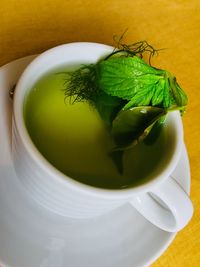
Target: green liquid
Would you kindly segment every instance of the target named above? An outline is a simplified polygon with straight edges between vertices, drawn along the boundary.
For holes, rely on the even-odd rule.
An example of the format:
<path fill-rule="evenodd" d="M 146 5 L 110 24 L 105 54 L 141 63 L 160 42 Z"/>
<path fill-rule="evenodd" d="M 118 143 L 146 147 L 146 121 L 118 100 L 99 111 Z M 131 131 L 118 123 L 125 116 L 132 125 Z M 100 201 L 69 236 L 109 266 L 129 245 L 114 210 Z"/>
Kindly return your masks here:
<path fill-rule="evenodd" d="M 26 98 L 24 109 L 24 119 L 30 136 L 35 145 L 43 156 L 54 166 L 63 173 L 72 178 L 83 183 L 97 187 L 115 189 L 130 187 L 144 182 L 152 178 L 162 164 L 163 152 L 166 146 L 166 140 L 164 130 L 156 141 L 153 145 L 149 146 L 142 143 L 138 145 L 124 154 L 124 171 L 123 176 L 119 174 L 114 163 L 108 154 L 114 146 L 113 140 L 96 110 L 87 103 L 80 103 L 70 104 L 69 100 L 64 101 L 64 81 L 65 75 L 61 73 L 57 74 L 58 70 L 54 70 L 41 78 L 31 89 Z M 64 71 L 68 71 L 65 67 Z"/>

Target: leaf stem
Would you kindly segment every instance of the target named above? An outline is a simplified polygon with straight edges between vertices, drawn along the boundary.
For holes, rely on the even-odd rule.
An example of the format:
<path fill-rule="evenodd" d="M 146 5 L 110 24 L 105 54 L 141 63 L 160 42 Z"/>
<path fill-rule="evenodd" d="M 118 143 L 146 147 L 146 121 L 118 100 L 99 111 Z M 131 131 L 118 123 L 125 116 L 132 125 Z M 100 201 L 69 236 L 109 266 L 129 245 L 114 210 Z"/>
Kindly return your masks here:
<path fill-rule="evenodd" d="M 186 106 L 173 106 L 169 108 L 168 107 L 167 112 L 179 111 L 177 110 L 181 111 L 184 111 L 186 108 Z"/>

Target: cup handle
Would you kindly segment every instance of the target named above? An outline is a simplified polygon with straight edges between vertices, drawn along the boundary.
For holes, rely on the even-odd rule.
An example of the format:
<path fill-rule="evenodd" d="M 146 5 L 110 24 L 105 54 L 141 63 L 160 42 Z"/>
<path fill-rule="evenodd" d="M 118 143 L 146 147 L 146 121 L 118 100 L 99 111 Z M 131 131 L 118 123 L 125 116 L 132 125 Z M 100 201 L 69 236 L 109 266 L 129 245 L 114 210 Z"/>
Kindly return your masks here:
<path fill-rule="evenodd" d="M 147 193 L 140 194 L 133 198 L 130 202 L 137 210 L 140 213 L 148 220 L 153 224 L 165 231 L 172 232 L 176 232 L 182 229 L 188 223 L 192 216 L 193 212 L 193 206 L 191 201 L 189 197 L 176 181 L 171 177 L 170 177 L 154 189 Z"/>

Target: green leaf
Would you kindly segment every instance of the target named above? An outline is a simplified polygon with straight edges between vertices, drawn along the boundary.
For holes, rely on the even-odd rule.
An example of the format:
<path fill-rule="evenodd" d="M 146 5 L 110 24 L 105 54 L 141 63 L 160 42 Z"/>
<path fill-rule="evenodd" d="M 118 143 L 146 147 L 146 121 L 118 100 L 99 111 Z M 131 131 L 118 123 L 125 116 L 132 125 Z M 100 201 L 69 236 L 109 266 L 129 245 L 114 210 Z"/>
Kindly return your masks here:
<path fill-rule="evenodd" d="M 171 98 L 169 85 L 166 79 L 162 79 L 158 75 L 159 79 L 155 84 L 149 85 L 143 88 L 143 90 L 138 91 L 133 97 L 125 106 L 123 109 L 126 110 L 132 107 L 137 106 L 157 106 L 165 108 L 168 108 L 171 104 Z"/>
<path fill-rule="evenodd" d="M 176 81 L 176 79 L 170 72 L 166 71 L 166 79 L 169 85 L 169 87 L 171 98 L 171 105 L 175 105 L 179 107 L 183 107 L 187 105 L 188 99 L 186 94 L 185 93 L 180 87 Z"/>
<path fill-rule="evenodd" d="M 163 107 L 165 108 L 169 108 L 173 102 L 173 99 L 171 95 L 170 85 L 168 80 L 169 79 L 165 78 L 165 81 L 163 93 Z"/>
<path fill-rule="evenodd" d="M 145 106 L 147 107 L 141 106 L 143 107 L 136 107 L 125 111 L 121 111 L 113 121 L 111 134 L 112 134 L 117 145 L 117 148 L 114 150 L 123 150 L 130 147 L 131 146 L 136 144 L 145 138 L 148 134 L 156 121 L 166 113 L 164 109 L 156 107 Z"/>
<path fill-rule="evenodd" d="M 178 106 L 186 106 L 188 102 L 188 99 L 186 94 L 185 93 L 180 87 L 176 81 L 175 84 L 176 88 L 176 92 L 174 96 L 174 97 Z"/>
<path fill-rule="evenodd" d="M 152 67 L 147 64 L 139 57 L 135 56 L 136 57 L 113 58 L 107 59 L 109 60 L 102 61 L 97 64 L 97 73 L 99 88 L 108 94 L 122 98 L 127 100 L 131 100 L 131 99 L 138 91 L 142 90 L 146 87 L 157 83 L 164 73 L 164 71 Z"/>
<path fill-rule="evenodd" d="M 154 87 L 153 93 L 151 101 L 152 102 L 152 106 L 156 106 L 161 105 L 161 104 L 163 101 L 164 93 L 165 81 L 164 79 L 160 79 L 159 81 Z M 150 102 L 147 104 L 148 105 Z"/>
<path fill-rule="evenodd" d="M 141 90 L 137 92 L 134 96 L 123 108 L 123 110 L 127 110 L 133 107 L 140 106 L 148 106 L 151 101 L 152 98 L 154 94 L 155 89 L 155 85 L 145 88 L 147 89 L 145 90 Z"/>
<path fill-rule="evenodd" d="M 156 142 L 156 141 L 160 135 L 166 118 L 166 115 L 165 115 L 161 117 L 157 120 L 156 121 L 151 129 L 151 130 L 148 135 L 144 140 L 144 143 L 148 145 L 151 145 Z"/>
<path fill-rule="evenodd" d="M 126 111 L 132 107 L 141 106 L 156 106 L 161 107 L 167 109 L 173 104 L 181 104 L 187 101 L 183 101 L 184 97 L 186 96 L 177 84 L 175 84 L 172 76 L 169 72 L 157 69 L 150 66 L 144 62 L 141 58 L 137 57 L 127 57 L 123 58 L 112 58 L 106 61 L 102 61 L 98 64 L 97 71 L 97 79 L 99 86 L 99 88 L 108 94 L 114 96 L 125 99 L 130 101 L 122 108 Z"/>

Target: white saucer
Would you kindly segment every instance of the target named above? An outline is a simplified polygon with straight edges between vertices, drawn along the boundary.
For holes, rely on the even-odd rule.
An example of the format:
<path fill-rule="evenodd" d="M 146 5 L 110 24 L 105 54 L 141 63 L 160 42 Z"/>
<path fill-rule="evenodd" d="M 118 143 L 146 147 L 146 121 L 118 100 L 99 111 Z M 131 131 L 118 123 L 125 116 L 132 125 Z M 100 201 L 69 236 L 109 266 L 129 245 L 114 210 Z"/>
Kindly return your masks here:
<path fill-rule="evenodd" d="M 157 228 L 150 223 L 128 204 L 107 215 L 95 219 L 76 221 L 57 216 L 37 205 L 28 195 L 21 186 L 14 172 L 10 154 L 11 132 L 11 122 L 12 102 L 9 98 L 8 94 L 9 90 L 16 82 L 19 76 L 28 63 L 35 57 L 31 56 L 13 62 L 6 65 L 0 69 L 0 182 L 0 261 L 11 267 L 124 267 L 139 267 L 149 265 L 157 259 L 166 249 L 173 240 L 176 234 L 168 233 Z M 189 194 L 190 187 L 190 177 L 189 164 L 186 150 L 184 147 L 181 158 L 176 169 L 172 175 Z"/>

